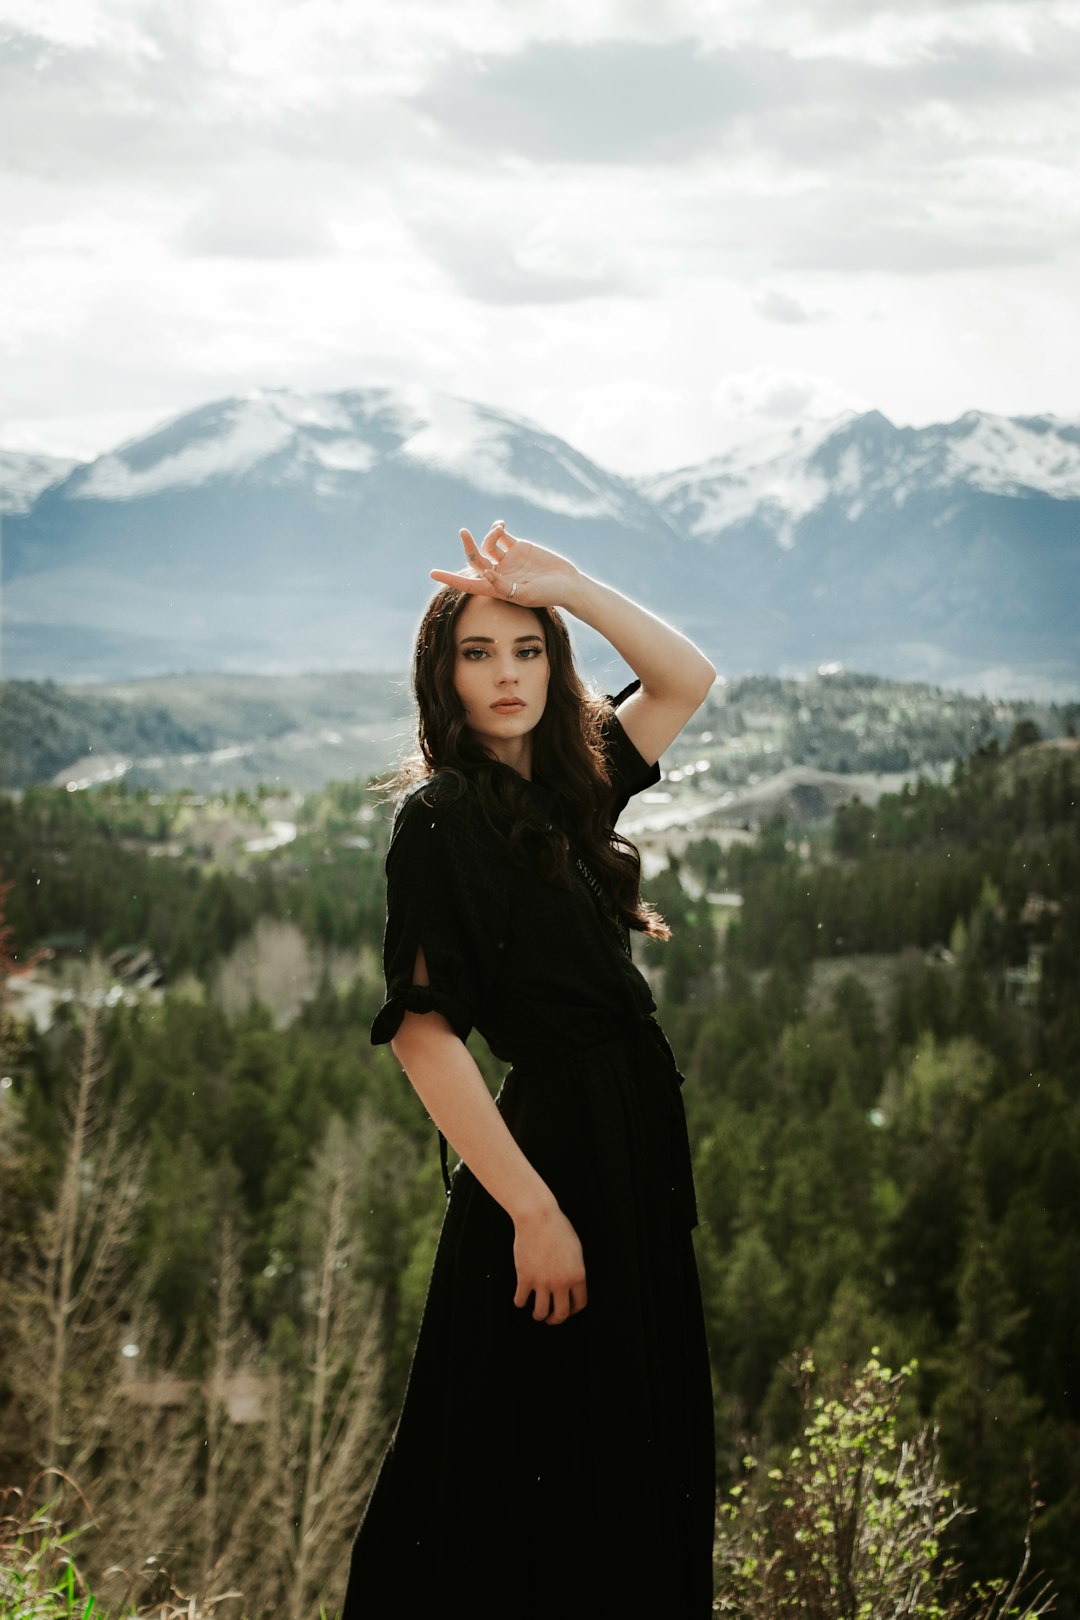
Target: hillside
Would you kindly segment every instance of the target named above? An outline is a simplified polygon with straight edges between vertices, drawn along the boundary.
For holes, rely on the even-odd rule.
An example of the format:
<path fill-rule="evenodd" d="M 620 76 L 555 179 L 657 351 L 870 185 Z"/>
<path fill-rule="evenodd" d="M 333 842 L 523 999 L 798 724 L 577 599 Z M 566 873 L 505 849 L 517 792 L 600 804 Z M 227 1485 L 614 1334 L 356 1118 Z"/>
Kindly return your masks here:
<path fill-rule="evenodd" d="M 110 779 L 157 790 L 188 788 L 205 794 L 259 786 L 312 790 L 332 780 L 360 780 L 387 769 L 412 742 L 411 701 L 406 677 L 341 673 L 294 676 L 192 675 L 78 686 L 28 682 L 0 683 L 0 710 L 4 715 L 0 786 L 19 789 L 36 782 L 77 783 L 82 789 Z M 720 682 L 664 760 L 665 782 L 634 815 L 640 832 L 701 820 L 759 824 L 780 803 L 790 819 L 812 822 L 827 817 L 855 791 L 867 800 L 921 771 L 941 772 L 975 745 L 996 736 L 1003 744 L 1021 719 L 1030 719 L 1045 736 L 1058 736 L 1080 721 L 1080 705 L 999 701 L 856 673 L 830 672 L 799 680 L 755 676 Z M 609 667 L 601 672 L 601 690 L 617 690 L 623 675 Z"/>
<path fill-rule="evenodd" d="M 4 713 L 0 786 L 17 789 L 35 782 L 78 783 L 83 789 L 104 781 L 124 779 L 134 786 L 187 787 L 210 792 L 262 783 L 309 788 L 333 779 L 363 779 L 385 768 L 403 745 L 410 704 L 402 679 L 343 671 L 332 674 L 281 676 L 194 674 L 70 687 L 54 682 L 0 682 L 0 709 Z"/>

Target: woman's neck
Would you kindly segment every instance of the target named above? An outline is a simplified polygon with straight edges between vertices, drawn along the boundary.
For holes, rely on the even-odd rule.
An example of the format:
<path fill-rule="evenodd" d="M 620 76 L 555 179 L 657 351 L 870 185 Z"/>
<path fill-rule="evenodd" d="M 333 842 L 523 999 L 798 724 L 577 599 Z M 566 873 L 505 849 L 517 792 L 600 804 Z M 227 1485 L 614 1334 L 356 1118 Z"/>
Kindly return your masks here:
<path fill-rule="evenodd" d="M 532 780 L 532 739 L 530 734 L 517 738 L 512 738 L 493 744 L 490 739 L 485 739 L 484 745 L 487 751 L 502 764 L 508 766 L 527 780 Z"/>

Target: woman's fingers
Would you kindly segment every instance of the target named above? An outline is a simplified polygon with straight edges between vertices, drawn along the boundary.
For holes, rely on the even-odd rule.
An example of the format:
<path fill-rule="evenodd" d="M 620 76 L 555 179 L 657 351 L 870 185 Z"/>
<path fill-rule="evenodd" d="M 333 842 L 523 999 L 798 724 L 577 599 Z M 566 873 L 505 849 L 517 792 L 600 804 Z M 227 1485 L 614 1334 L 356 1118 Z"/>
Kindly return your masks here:
<path fill-rule="evenodd" d="M 431 569 L 429 577 L 442 584 L 449 585 L 471 594 L 495 596 L 495 590 L 488 579 L 474 577 L 464 573 L 453 573 Z"/>
<path fill-rule="evenodd" d="M 439 583 L 452 586 L 472 594 L 494 596 L 509 596 L 510 586 L 506 581 L 501 581 L 497 570 L 516 541 L 506 533 L 503 521 L 499 519 L 488 531 L 479 546 L 469 529 L 464 528 L 459 531 L 470 572 L 451 573 L 445 570 L 430 570 L 430 577 Z"/>
<path fill-rule="evenodd" d="M 480 552 L 470 531 L 463 529 L 459 531 L 464 548 L 468 566 L 474 570 L 474 576 L 464 572 L 454 573 L 442 570 L 431 570 L 429 577 L 443 584 L 450 585 L 473 594 L 486 595 L 497 594 L 491 579 L 491 567 L 489 559 Z"/>
<path fill-rule="evenodd" d="M 537 1219 L 527 1215 L 515 1223 L 514 1252 L 516 1279 L 514 1305 L 524 1307 L 531 1297 L 533 1302 L 532 1315 L 535 1321 L 559 1326 L 584 1305 L 586 1273 L 581 1243 L 575 1230 L 561 1210 L 544 1210 Z"/>
<path fill-rule="evenodd" d="M 489 559 L 483 555 L 470 531 L 463 529 L 459 531 L 469 565 L 482 574 L 489 566 Z"/>
<path fill-rule="evenodd" d="M 587 1301 L 587 1288 L 584 1280 L 567 1288 L 538 1288 L 519 1281 L 514 1297 L 514 1305 L 519 1308 L 526 1306 L 531 1299 L 533 1303 L 532 1315 L 536 1321 L 549 1325 L 560 1325 L 585 1308 Z"/>
<path fill-rule="evenodd" d="M 514 1295 L 514 1305 L 519 1308 L 525 1307 L 531 1298 L 533 1303 L 532 1314 L 535 1321 L 549 1325 L 560 1325 L 582 1308 L 583 1303 L 574 1303 L 579 1288 L 550 1290 L 542 1287 L 535 1288 L 519 1282 Z"/>
<path fill-rule="evenodd" d="M 559 1325 L 565 1322 L 572 1313 L 570 1290 L 559 1290 L 552 1294 L 552 1309 L 546 1320 L 546 1325 Z"/>
<path fill-rule="evenodd" d="M 491 561 L 496 562 L 501 561 L 506 552 L 507 547 L 503 532 L 504 526 L 501 520 L 492 525 L 482 541 L 482 549 Z"/>

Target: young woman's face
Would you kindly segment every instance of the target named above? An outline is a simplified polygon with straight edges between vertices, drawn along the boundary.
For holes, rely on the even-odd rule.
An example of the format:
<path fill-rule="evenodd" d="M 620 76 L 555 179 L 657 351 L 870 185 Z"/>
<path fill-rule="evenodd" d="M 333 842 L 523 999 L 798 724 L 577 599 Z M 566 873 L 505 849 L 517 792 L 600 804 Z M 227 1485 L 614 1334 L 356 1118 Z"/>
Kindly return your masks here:
<path fill-rule="evenodd" d="M 454 628 L 455 644 L 454 687 L 464 707 L 467 727 L 490 752 L 507 763 L 519 764 L 521 740 L 535 727 L 545 709 L 550 671 L 542 622 L 533 611 L 499 598 L 471 595 L 458 616 Z"/>

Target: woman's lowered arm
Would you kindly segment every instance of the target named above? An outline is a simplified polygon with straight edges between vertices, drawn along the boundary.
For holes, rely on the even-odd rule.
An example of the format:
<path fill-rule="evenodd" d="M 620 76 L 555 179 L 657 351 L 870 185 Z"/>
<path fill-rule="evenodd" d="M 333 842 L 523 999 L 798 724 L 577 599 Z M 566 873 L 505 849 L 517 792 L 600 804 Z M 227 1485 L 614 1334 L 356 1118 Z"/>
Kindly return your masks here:
<path fill-rule="evenodd" d="M 390 1045 L 433 1120 L 480 1183 L 510 1216 L 515 1229 L 514 1254 L 518 1282 L 513 1303 L 522 1307 L 534 1296 L 533 1317 L 556 1326 L 587 1304 L 585 1263 L 577 1234 L 561 1210 L 552 1191 L 520 1149 L 493 1100 L 470 1052 L 439 1011 L 406 1012 Z M 414 983 L 429 982 L 422 949 L 417 955 Z"/>

